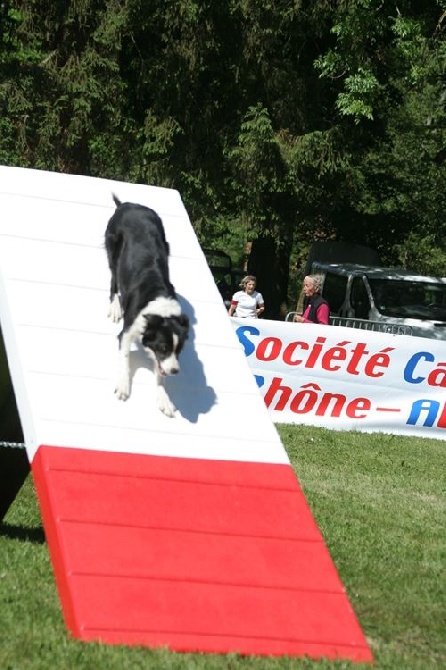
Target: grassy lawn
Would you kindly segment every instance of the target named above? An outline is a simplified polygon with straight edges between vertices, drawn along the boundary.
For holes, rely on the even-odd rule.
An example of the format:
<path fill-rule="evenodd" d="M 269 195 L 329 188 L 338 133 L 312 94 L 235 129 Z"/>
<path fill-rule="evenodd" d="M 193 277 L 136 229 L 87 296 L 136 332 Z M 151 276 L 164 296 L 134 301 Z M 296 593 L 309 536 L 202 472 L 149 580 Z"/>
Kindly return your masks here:
<path fill-rule="evenodd" d="M 375 657 L 374 670 L 428 670 L 446 667 L 446 441 L 387 435 L 337 432 L 309 427 L 279 425 L 278 430 Z M 74 670 L 103 668 L 107 670 L 173 670 L 177 668 L 228 670 L 334 670 L 370 667 L 356 664 L 281 657 L 272 658 L 173 653 L 163 650 L 84 643 L 70 638 L 64 626 L 32 480 L 30 476 L 0 527 L 0 670 L 49 669 Z"/>

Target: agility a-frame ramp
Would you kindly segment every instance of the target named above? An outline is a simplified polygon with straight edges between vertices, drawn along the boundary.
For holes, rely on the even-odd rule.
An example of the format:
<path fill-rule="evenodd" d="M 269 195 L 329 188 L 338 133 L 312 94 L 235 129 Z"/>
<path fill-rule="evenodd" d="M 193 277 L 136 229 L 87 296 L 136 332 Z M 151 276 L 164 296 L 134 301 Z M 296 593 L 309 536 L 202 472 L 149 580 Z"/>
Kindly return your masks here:
<path fill-rule="evenodd" d="M 371 661 L 371 652 L 247 364 L 180 197 L 174 190 L 3 166 L 0 170 L 0 315 L 10 371 L 66 625 L 75 638 L 113 644 L 136 644 L 185 651 L 321 657 Z M 123 201 L 137 202 L 156 209 L 163 220 L 171 250 L 171 276 L 183 308 L 191 320 L 191 335 L 181 356 L 181 373 L 166 382 L 179 414 L 171 420 L 157 410 L 151 364 L 137 348 L 132 352 L 132 395 L 125 404 L 114 398 L 118 327 L 107 320 L 109 276 L 103 241 L 105 226 L 114 209 L 112 191 Z"/>

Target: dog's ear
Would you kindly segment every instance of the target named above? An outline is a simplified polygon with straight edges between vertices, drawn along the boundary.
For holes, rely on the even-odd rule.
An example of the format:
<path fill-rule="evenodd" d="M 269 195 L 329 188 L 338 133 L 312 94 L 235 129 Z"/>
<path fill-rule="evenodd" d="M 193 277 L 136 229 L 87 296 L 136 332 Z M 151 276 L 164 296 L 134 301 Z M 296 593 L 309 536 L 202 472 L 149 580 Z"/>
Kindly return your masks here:
<path fill-rule="evenodd" d="M 189 326 L 190 324 L 188 316 L 182 313 L 178 318 L 178 321 L 180 329 L 179 335 L 180 341 L 178 349 L 179 353 L 180 352 L 189 336 Z"/>
<path fill-rule="evenodd" d="M 144 314 L 144 316 L 146 323 L 145 333 L 150 337 L 150 335 L 155 333 L 159 328 L 164 318 L 156 314 Z"/>
<path fill-rule="evenodd" d="M 189 327 L 190 323 L 187 315 L 183 313 L 172 318 L 175 322 L 177 324 L 176 327 L 178 334 L 183 341 L 188 338 L 189 331 Z"/>

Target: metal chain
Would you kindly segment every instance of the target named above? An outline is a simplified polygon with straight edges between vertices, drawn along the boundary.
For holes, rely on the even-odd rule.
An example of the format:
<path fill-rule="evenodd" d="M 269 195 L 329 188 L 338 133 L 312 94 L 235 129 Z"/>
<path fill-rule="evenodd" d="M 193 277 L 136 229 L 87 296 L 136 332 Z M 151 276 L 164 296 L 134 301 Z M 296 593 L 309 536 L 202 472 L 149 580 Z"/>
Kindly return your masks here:
<path fill-rule="evenodd" d="M 25 449 L 25 445 L 24 443 L 12 442 L 0 441 L 0 448 L 6 447 L 5 448 Z"/>

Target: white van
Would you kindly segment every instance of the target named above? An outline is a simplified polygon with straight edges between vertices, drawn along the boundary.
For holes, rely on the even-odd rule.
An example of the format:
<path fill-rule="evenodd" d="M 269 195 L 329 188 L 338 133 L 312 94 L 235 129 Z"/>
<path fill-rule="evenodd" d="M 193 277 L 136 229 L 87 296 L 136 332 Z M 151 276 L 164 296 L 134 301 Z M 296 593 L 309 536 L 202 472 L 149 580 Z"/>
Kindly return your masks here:
<path fill-rule="evenodd" d="M 329 303 L 333 322 L 336 323 L 336 317 L 347 318 L 409 327 L 412 335 L 437 339 L 446 339 L 446 278 L 418 275 L 413 272 L 402 269 L 360 265 L 351 263 L 335 264 L 314 261 L 311 270 L 312 274 L 322 274 L 324 278 L 322 294 Z"/>

